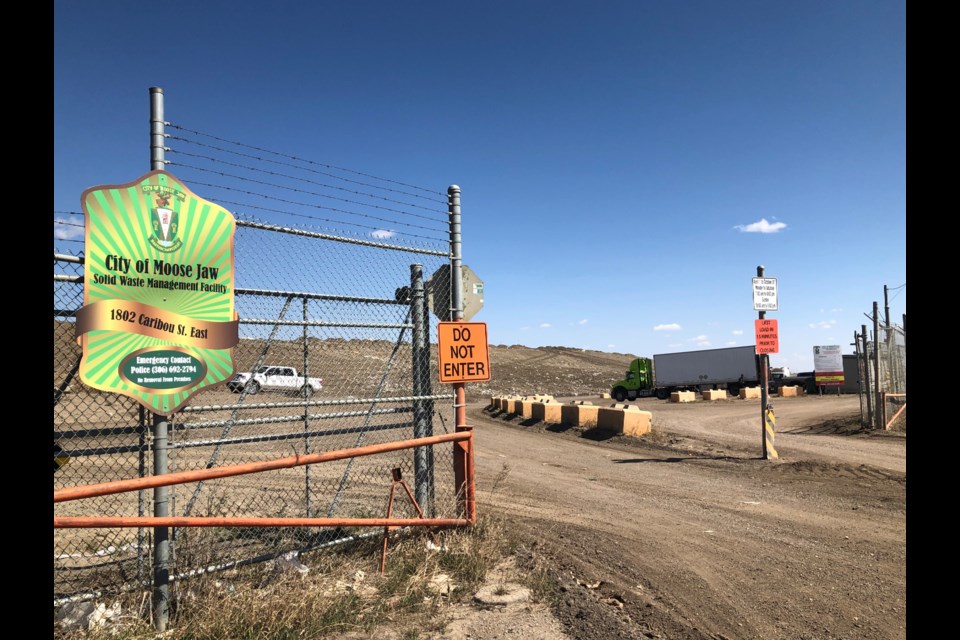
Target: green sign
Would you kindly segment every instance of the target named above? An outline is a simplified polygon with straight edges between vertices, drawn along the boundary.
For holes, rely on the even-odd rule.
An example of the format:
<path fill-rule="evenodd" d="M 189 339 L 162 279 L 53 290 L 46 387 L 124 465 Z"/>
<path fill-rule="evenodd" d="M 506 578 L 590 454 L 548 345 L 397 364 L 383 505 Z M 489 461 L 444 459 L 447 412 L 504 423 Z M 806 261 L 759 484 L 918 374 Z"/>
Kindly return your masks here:
<path fill-rule="evenodd" d="M 195 195 L 179 180 L 165 171 L 154 171 L 129 184 L 99 186 L 84 191 L 81 197 L 85 220 L 84 307 L 77 312 L 76 333 L 83 352 L 79 373 L 81 381 L 91 387 L 132 397 L 154 413 L 169 414 L 176 411 L 198 390 L 224 381 L 233 374 L 233 348 L 238 342 L 238 324 L 234 306 L 234 234 L 236 223 L 232 213 Z"/>

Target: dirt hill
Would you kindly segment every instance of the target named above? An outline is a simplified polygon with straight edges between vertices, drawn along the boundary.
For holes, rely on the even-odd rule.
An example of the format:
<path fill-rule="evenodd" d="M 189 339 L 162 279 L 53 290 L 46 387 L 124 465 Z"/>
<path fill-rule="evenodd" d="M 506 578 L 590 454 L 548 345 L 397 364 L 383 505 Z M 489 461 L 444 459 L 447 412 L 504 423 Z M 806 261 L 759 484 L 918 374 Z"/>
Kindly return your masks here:
<path fill-rule="evenodd" d="M 497 395 L 546 393 L 558 396 L 596 395 L 609 391 L 612 383 L 622 378 L 634 355 L 555 346 L 533 348 L 517 345 L 490 345 L 491 381 L 467 384 L 468 397 L 475 400 Z M 389 341 L 345 340 L 333 338 L 322 340 L 311 339 L 312 374 L 323 377 L 327 395 L 363 393 L 378 386 L 395 346 Z M 80 349 L 75 340 L 73 323 L 54 320 L 54 376 L 55 386 L 65 379 L 80 356 Z M 265 362 L 303 368 L 302 341 L 276 340 L 271 345 Z M 263 351 L 264 341 L 243 339 L 234 351 L 236 371 L 248 370 L 254 366 Z M 405 345 L 403 352 L 397 355 L 385 388 L 398 392 L 409 387 L 409 346 Z M 431 348 L 433 363 L 437 357 L 435 343 Z"/>
<path fill-rule="evenodd" d="M 610 353 L 555 346 L 532 348 L 516 345 L 490 345 L 491 380 L 486 383 L 476 383 L 468 385 L 468 394 L 475 397 L 496 395 L 548 393 L 557 396 L 597 395 L 603 392 L 608 392 L 612 383 L 623 378 L 631 360 L 637 356 L 620 353 Z"/>

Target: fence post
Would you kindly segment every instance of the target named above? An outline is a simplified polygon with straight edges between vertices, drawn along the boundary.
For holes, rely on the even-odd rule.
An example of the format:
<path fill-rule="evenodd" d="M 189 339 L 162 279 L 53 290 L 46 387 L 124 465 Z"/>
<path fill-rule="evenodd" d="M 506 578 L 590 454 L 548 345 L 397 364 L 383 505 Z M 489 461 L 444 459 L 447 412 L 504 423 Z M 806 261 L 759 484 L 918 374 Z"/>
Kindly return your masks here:
<path fill-rule="evenodd" d="M 141 404 L 138 408 L 138 477 L 146 477 L 146 439 L 147 429 L 145 408 Z M 140 585 L 146 585 L 146 576 L 144 551 L 145 543 L 145 533 L 143 528 L 137 528 L 137 580 Z M 146 495 L 141 489 L 138 493 L 138 517 L 145 517 Z"/>
<path fill-rule="evenodd" d="M 304 442 L 305 454 L 311 453 L 311 442 L 308 434 L 310 429 L 309 412 L 310 408 L 311 388 L 308 381 L 309 373 L 309 328 L 307 324 L 308 320 L 308 298 L 303 297 L 303 369 L 302 373 L 304 384 L 302 397 L 304 401 Z M 305 499 L 306 517 L 312 517 L 311 492 L 311 468 L 309 464 L 305 468 Z"/>
<path fill-rule="evenodd" d="M 448 203 L 451 255 L 450 259 L 451 285 L 451 318 L 455 321 L 463 321 L 462 286 L 462 275 L 460 186 L 451 184 L 448 188 Z M 455 483 L 458 499 L 458 508 L 471 523 L 476 523 L 474 490 L 472 438 L 468 442 L 454 442 L 454 465 Z M 466 423 L 465 382 L 454 383 L 455 431 L 473 431 Z"/>
<path fill-rule="evenodd" d="M 874 421 L 873 428 L 877 429 L 881 428 L 881 419 L 882 405 L 880 375 L 880 355 L 879 350 L 880 346 L 879 337 L 879 322 L 878 303 L 874 300 L 873 307 L 874 365 L 874 382 L 875 404 Z"/>
<path fill-rule="evenodd" d="M 867 424 L 872 427 L 874 421 L 871 378 L 870 367 L 870 360 L 868 346 L 867 328 L 865 324 L 861 324 L 861 339 L 863 358 L 863 392 L 866 400 L 868 421 Z"/>
<path fill-rule="evenodd" d="M 858 333 L 855 330 L 853 335 L 854 339 L 855 355 L 858 369 L 857 373 L 858 393 L 858 398 L 860 406 L 860 422 L 861 426 L 865 426 L 864 408 L 864 397 L 863 393 L 864 389 L 863 364 L 863 355 L 860 346 L 860 341 Z"/>
<path fill-rule="evenodd" d="M 411 288 L 410 311 L 412 323 L 412 358 L 414 433 L 415 439 L 432 435 L 432 420 L 424 396 L 429 395 L 430 365 L 429 338 L 427 319 L 424 313 L 424 289 L 422 265 L 413 263 L 410 267 L 411 277 Z M 414 452 L 415 495 L 417 503 L 432 517 L 433 513 L 432 497 L 433 493 L 433 480 L 432 447 L 415 447 Z"/>
<path fill-rule="evenodd" d="M 168 623 L 169 603 L 169 530 L 165 527 L 155 527 L 154 532 L 154 570 L 153 603 L 154 625 L 159 632 L 165 631 Z M 163 90 L 158 87 L 151 87 L 149 91 L 150 95 L 150 125 L 151 129 L 150 144 L 151 170 L 162 170 L 165 165 L 164 126 L 164 113 Z M 153 431 L 154 475 L 162 475 L 168 473 L 168 417 L 153 413 Z M 169 517 L 168 487 L 156 487 L 153 492 L 154 510 L 154 517 Z"/>

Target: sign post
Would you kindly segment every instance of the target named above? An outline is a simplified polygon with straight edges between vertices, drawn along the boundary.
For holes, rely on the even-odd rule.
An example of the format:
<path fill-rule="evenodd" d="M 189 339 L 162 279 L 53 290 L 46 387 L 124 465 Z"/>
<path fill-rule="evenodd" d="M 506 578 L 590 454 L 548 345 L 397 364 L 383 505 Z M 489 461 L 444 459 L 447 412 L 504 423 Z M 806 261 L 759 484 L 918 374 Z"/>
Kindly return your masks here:
<path fill-rule="evenodd" d="M 766 310 L 778 310 L 777 282 L 776 278 L 764 278 L 764 268 L 761 264 L 757 269 L 757 277 L 752 279 L 754 309 L 758 311 L 758 318 L 755 322 L 756 336 L 756 348 L 761 384 L 762 459 L 779 458 L 774 446 L 775 434 L 775 418 L 772 405 L 768 401 L 768 378 L 769 372 L 768 353 L 778 353 L 778 335 L 777 320 L 765 320 Z"/>

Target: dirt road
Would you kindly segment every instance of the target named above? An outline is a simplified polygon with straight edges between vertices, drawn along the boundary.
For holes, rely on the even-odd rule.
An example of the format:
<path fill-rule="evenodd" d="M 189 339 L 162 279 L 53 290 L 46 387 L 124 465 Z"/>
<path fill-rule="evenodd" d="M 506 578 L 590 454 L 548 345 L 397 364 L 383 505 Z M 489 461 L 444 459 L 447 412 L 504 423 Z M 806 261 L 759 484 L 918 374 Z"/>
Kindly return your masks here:
<path fill-rule="evenodd" d="M 509 518 L 534 544 L 531 553 L 550 560 L 564 591 L 556 613 L 566 632 L 574 638 L 893 639 L 906 638 L 906 435 L 860 431 L 857 396 L 776 398 L 778 462 L 761 459 L 759 402 L 738 400 L 676 404 L 653 399 L 636 401 L 653 415 L 654 432 L 643 439 L 593 434 L 569 427 L 534 424 L 494 413 L 483 404 L 470 405 L 467 416 L 476 427 L 478 509 Z"/>

